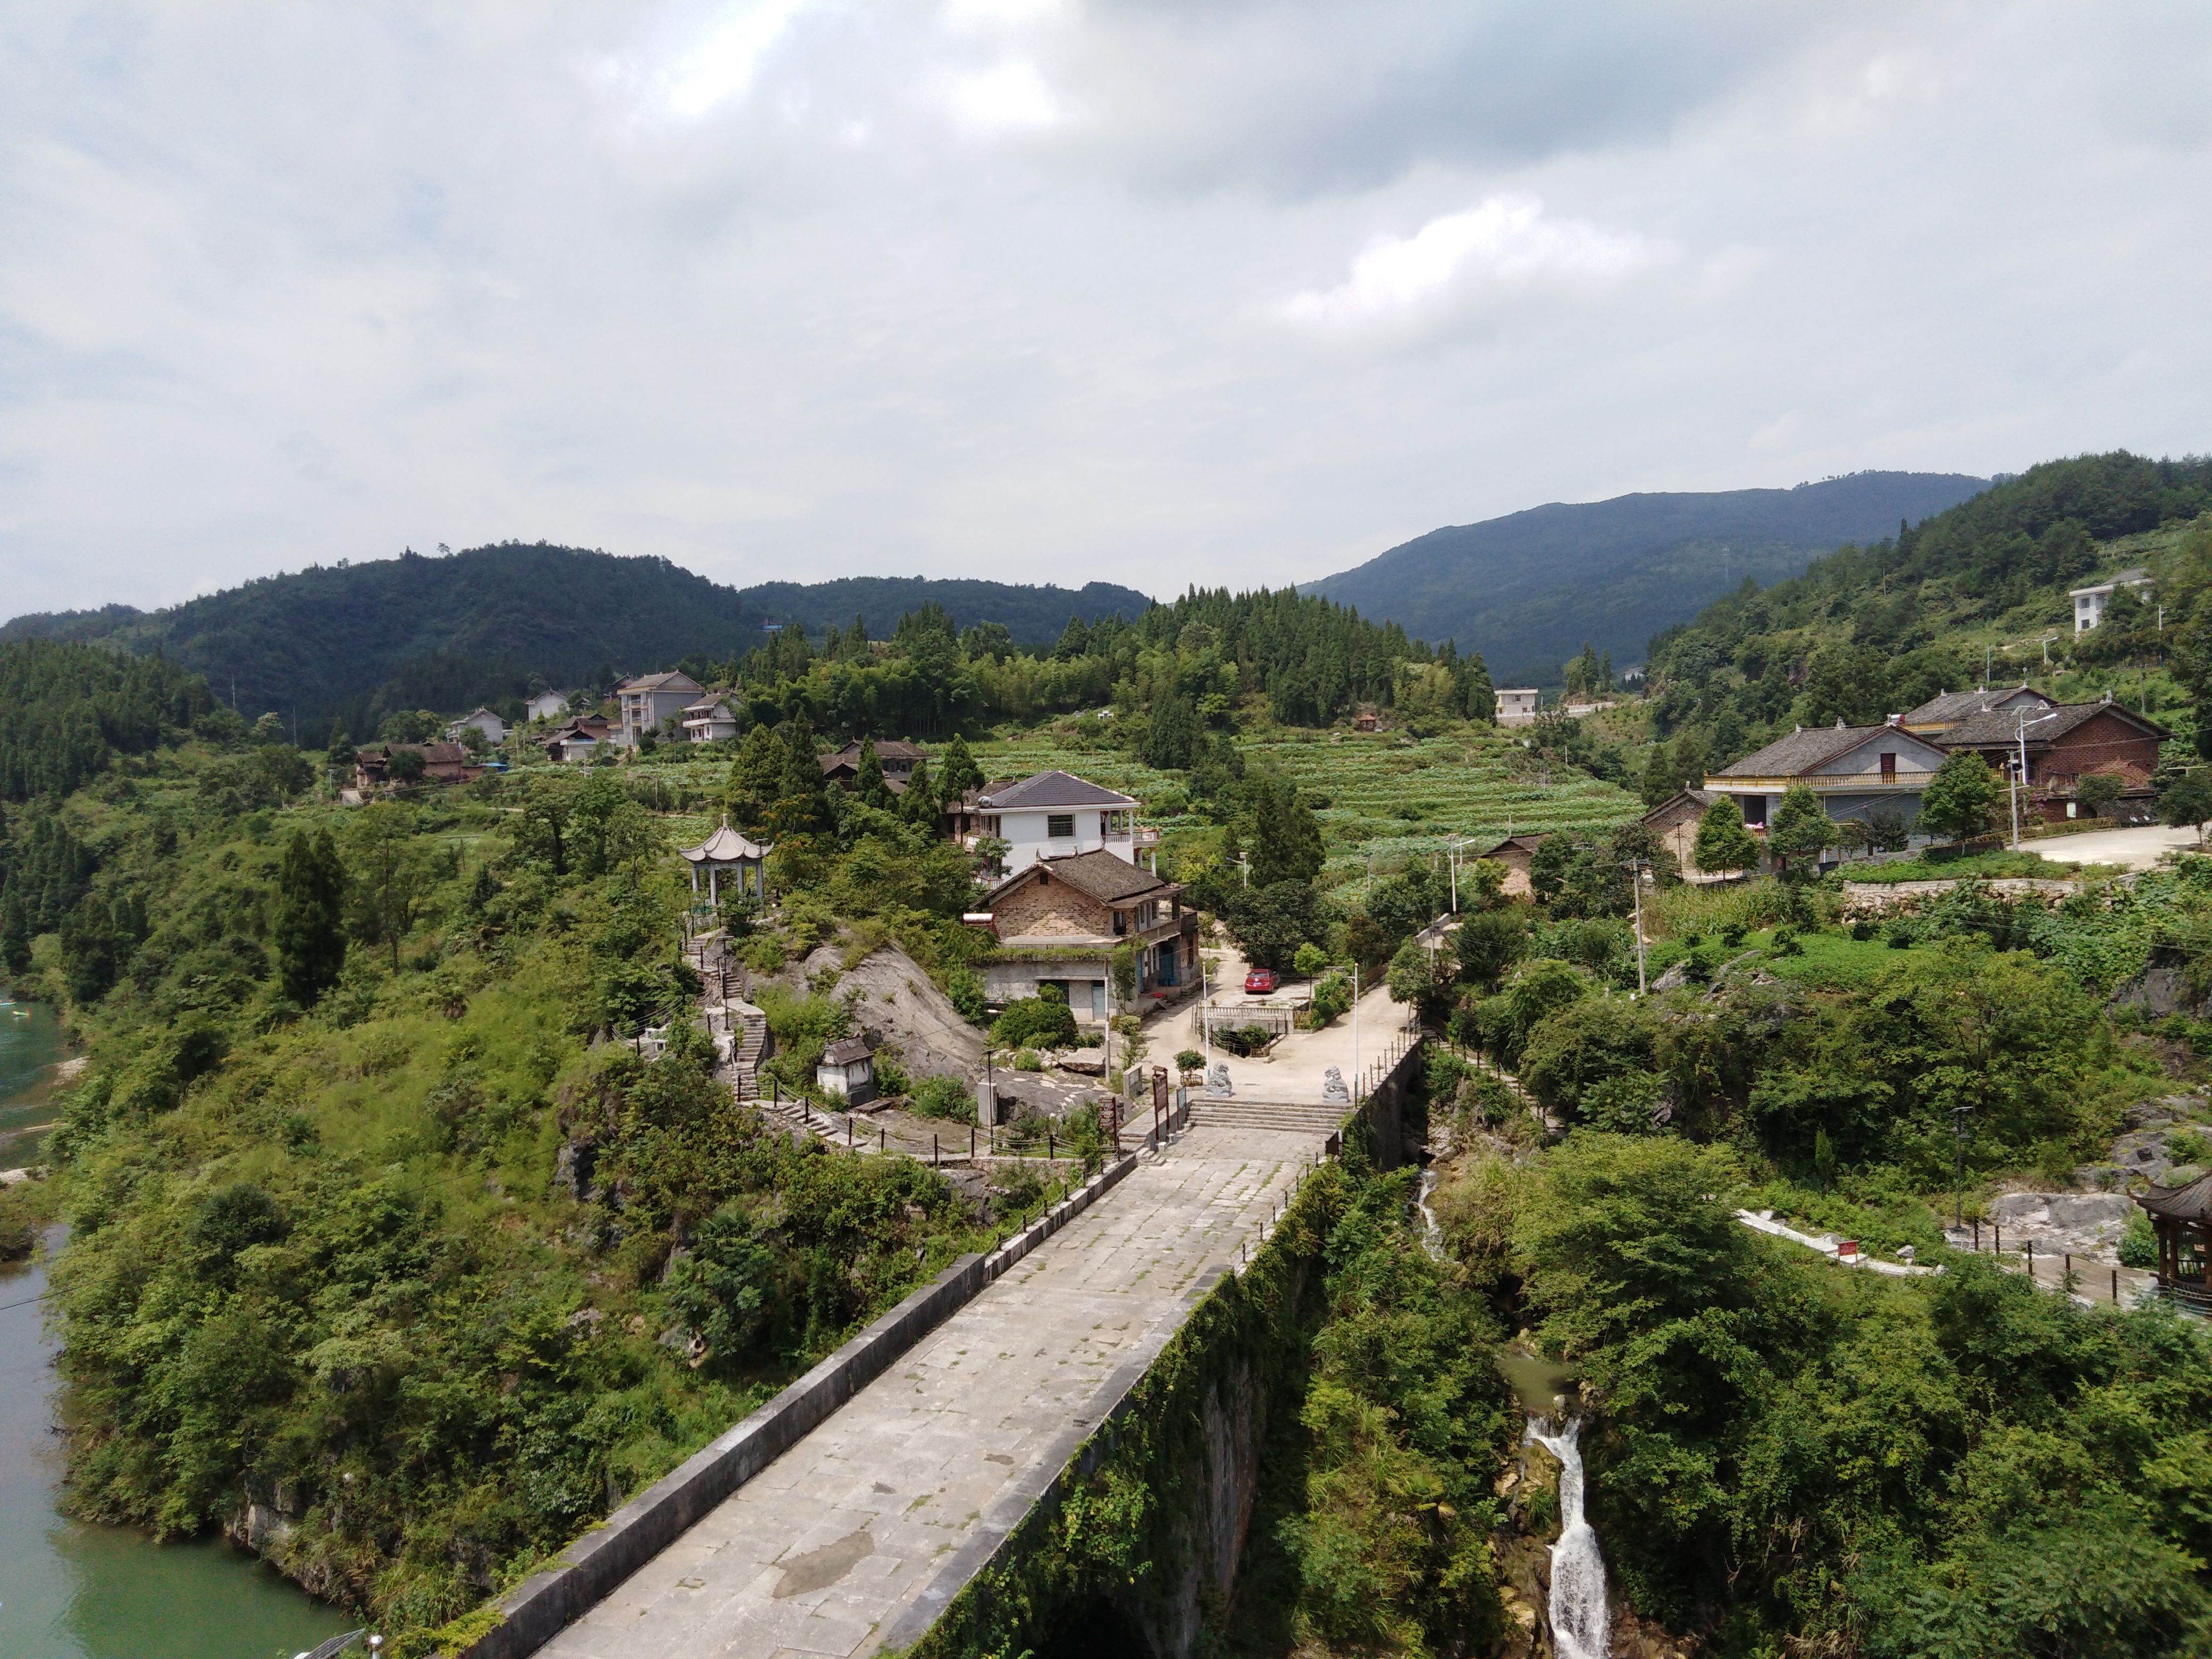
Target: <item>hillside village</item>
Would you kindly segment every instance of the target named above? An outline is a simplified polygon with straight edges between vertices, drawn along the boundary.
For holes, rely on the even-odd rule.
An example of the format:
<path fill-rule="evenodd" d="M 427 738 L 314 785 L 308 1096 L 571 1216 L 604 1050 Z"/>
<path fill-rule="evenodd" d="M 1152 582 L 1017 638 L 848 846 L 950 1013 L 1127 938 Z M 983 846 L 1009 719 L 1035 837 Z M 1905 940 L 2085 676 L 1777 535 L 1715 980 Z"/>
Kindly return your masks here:
<path fill-rule="evenodd" d="M 2212 1618 L 2197 1465 L 2212 1386 L 2212 863 L 2198 699 L 2212 684 L 2212 477 L 2109 456 L 2043 469 L 1662 633 L 1633 676 L 1587 648 L 1548 685 L 1497 688 L 1481 656 L 1304 595 L 1204 593 L 1028 645 L 925 607 L 874 639 L 863 622 L 447 709 L 396 709 L 303 746 L 162 658 L 40 638 L 0 645 L 0 961 L 14 994 L 58 1010 L 88 1063 L 35 1124 L 0 1126 L 0 1246 L 20 1256 L 60 1218 L 70 1502 L 87 1520 L 228 1535 L 421 1656 L 595 1655 L 615 1628 L 697 1644 L 775 1628 L 809 1651 L 1073 1652 L 1086 1629 L 1152 1652 L 1545 1654 L 1586 1618 L 1638 1652 L 1931 1651 L 1961 1620 L 2016 1633 L 2094 1621 L 2155 1652 Z M 2050 1582 L 2006 1576 L 2020 1559 L 2087 1561 Z"/>

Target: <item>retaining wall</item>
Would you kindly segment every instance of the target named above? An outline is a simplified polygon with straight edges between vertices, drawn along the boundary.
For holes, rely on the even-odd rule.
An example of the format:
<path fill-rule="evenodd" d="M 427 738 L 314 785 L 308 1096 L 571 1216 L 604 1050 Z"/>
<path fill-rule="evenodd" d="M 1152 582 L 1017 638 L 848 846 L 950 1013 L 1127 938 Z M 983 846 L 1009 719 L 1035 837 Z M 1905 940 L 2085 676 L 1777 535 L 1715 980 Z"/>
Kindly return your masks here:
<path fill-rule="evenodd" d="M 498 1601 L 499 1624 L 460 1650 L 460 1659 L 525 1659 L 603 1598 L 881 1374 L 924 1336 L 1121 1181 L 1134 1165 L 1135 1158 L 1124 1156 L 990 1254 L 965 1255 L 890 1310 L 760 1408 L 580 1538 L 551 1566 L 522 1583 Z"/>

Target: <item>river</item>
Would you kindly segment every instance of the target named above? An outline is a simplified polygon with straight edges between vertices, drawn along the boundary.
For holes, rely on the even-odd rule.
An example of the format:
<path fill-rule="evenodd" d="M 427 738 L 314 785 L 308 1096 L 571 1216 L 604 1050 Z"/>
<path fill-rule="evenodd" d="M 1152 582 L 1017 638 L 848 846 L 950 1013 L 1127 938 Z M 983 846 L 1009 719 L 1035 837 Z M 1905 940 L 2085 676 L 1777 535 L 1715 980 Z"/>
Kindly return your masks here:
<path fill-rule="evenodd" d="M 217 1539 L 158 1546 L 132 1530 L 72 1522 L 56 1508 L 62 1454 L 50 1407 L 56 1345 L 40 1316 L 46 1269 L 35 1262 L 0 1267 L 0 1659 L 286 1659 L 351 1626 L 334 1610 L 312 1599 L 273 1571 Z M 44 1006 L 17 1005 L 0 1010 L 0 1169 L 33 1163 L 52 1115 L 55 1066 L 66 1057 L 52 1014 Z"/>

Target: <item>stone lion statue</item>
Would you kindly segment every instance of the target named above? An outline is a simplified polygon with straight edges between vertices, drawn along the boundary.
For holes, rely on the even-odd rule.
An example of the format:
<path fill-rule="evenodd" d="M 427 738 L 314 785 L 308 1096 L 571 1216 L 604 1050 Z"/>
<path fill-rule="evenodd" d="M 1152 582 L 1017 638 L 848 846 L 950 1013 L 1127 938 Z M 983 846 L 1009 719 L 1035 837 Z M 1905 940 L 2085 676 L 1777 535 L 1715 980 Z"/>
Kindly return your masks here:
<path fill-rule="evenodd" d="M 1205 1086 L 1205 1095 L 1212 1097 L 1228 1097 L 1233 1096 L 1233 1090 L 1225 1062 L 1215 1061 L 1207 1073 Z"/>
<path fill-rule="evenodd" d="M 1326 1069 L 1322 1090 L 1323 1103 L 1351 1104 L 1351 1094 L 1340 1067 L 1332 1066 Z"/>

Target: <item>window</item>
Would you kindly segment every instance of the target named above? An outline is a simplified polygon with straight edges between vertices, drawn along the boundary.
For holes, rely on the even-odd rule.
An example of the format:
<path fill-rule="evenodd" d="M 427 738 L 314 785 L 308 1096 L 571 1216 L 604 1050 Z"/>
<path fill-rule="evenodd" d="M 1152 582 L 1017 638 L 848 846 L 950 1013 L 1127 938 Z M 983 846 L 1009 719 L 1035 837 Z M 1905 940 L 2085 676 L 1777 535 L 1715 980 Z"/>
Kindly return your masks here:
<path fill-rule="evenodd" d="M 1765 827 L 1766 821 L 1766 798 L 1763 795 L 1746 795 L 1741 799 L 1742 815 L 1747 826 Z"/>
<path fill-rule="evenodd" d="M 1885 783 L 1895 783 L 1897 775 L 1897 755 L 1893 752 L 1884 752 L 1879 755 L 1879 768 L 1881 777 Z"/>
<path fill-rule="evenodd" d="M 1072 839 L 1074 835 L 1074 817 L 1072 814 L 1048 814 L 1047 817 L 1047 839 Z"/>

